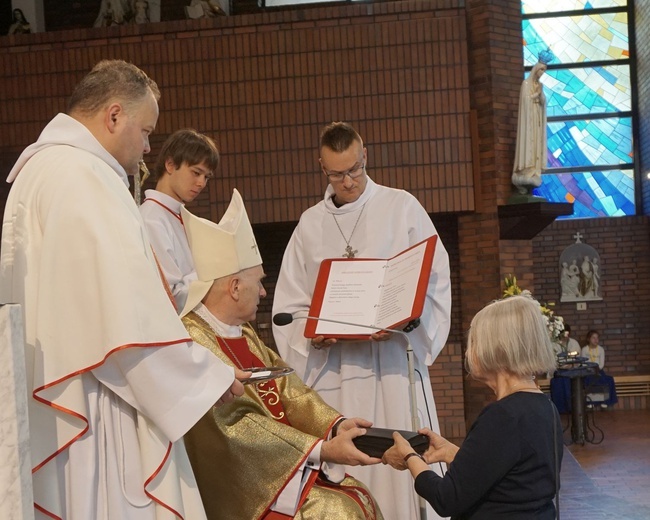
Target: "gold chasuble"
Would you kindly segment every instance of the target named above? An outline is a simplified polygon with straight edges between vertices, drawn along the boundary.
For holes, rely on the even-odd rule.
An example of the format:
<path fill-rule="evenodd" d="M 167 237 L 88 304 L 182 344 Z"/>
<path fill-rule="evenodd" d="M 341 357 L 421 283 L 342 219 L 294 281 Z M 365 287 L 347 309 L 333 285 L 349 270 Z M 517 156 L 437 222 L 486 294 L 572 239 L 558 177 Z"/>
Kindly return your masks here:
<path fill-rule="evenodd" d="M 326 438 L 340 414 L 324 402 L 315 391 L 305 385 L 294 373 L 265 383 L 247 385 L 245 395 L 211 410 L 185 436 L 185 443 L 209 520 L 222 520 L 286 519 L 290 517 L 270 510 L 280 493 L 301 466 L 316 443 Z M 308 482 L 300 499 L 300 506 L 294 518 L 306 520 L 328 519 L 353 520 L 374 520 L 383 518 L 374 500 L 364 485 L 348 475 L 340 484 L 329 483 L 321 473 Z M 193 340 L 210 350 L 226 363 L 239 367 L 268 366 L 286 366 L 282 359 L 264 344 L 249 325 L 243 326 L 243 338 L 218 338 L 210 326 L 193 311 L 182 319 Z"/>

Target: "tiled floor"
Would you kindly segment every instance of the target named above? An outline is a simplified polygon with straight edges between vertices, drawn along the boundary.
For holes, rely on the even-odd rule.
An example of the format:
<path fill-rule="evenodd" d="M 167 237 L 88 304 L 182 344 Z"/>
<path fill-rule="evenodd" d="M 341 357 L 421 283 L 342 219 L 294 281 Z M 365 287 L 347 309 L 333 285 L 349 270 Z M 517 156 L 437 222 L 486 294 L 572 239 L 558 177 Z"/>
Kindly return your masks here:
<path fill-rule="evenodd" d="M 589 415 L 595 422 L 595 426 L 605 434 L 601 444 L 569 445 L 565 449 L 561 475 L 560 516 L 561 520 L 600 520 L 605 519 L 628 520 L 650 520 L 650 410 L 640 411 L 613 410 L 597 411 Z M 596 434 L 595 440 L 600 439 L 600 433 L 592 425 L 591 430 Z M 565 432 L 565 442 L 571 442 L 568 428 Z"/>

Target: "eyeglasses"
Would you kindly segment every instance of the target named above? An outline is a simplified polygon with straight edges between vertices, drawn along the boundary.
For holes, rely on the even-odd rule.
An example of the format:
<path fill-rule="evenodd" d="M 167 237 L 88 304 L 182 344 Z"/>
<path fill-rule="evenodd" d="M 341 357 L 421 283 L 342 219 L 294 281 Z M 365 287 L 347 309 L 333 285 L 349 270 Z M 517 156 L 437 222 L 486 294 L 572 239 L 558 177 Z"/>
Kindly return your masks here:
<path fill-rule="evenodd" d="M 349 176 L 353 180 L 358 178 L 364 173 L 365 169 L 365 162 L 359 162 L 361 163 L 356 163 L 353 167 L 346 171 L 342 172 L 329 171 L 323 167 L 323 171 L 328 178 L 329 181 L 334 182 L 340 182 L 344 180 L 345 176 Z"/>

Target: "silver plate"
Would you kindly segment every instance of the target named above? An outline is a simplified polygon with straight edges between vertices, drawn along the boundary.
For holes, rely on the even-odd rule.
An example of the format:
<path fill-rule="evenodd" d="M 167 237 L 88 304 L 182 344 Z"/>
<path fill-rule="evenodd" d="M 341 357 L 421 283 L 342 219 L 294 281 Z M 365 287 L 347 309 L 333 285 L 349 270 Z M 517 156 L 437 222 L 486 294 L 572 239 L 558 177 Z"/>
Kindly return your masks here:
<path fill-rule="evenodd" d="M 289 367 L 257 367 L 253 368 L 247 368 L 242 370 L 246 372 L 252 372 L 252 376 L 241 381 L 244 384 L 255 384 L 288 375 L 294 372 L 294 369 Z"/>

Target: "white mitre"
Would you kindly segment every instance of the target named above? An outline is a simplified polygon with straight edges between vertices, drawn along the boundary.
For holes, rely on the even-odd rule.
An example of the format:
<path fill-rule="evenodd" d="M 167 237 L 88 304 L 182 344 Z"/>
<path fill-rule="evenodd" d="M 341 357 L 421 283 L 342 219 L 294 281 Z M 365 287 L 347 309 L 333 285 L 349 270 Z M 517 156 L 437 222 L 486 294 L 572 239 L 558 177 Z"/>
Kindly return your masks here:
<path fill-rule="evenodd" d="M 200 303 L 211 287 L 214 280 L 262 264 L 262 260 L 248 216 L 240 193 L 235 189 L 229 206 L 219 224 L 193 215 L 182 205 L 181 215 L 196 269 L 197 279 L 191 283 L 186 303 L 180 316 L 184 316 Z"/>

